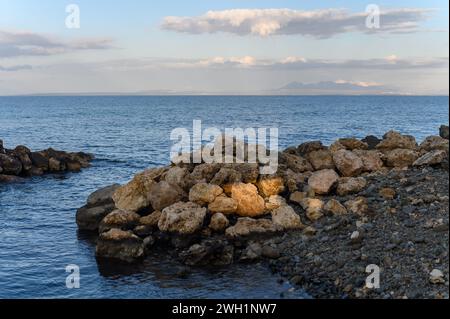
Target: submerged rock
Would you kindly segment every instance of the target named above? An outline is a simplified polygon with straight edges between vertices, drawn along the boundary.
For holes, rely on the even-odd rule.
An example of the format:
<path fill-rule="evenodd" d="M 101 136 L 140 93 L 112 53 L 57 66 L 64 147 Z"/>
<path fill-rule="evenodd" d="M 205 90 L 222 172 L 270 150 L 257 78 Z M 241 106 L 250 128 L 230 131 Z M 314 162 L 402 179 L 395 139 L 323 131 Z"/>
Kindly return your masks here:
<path fill-rule="evenodd" d="M 131 232 L 113 228 L 107 232 L 102 233 L 99 237 L 96 248 L 96 255 L 99 257 L 117 259 L 128 262 L 133 262 L 144 256 L 144 249 L 143 240 Z"/>

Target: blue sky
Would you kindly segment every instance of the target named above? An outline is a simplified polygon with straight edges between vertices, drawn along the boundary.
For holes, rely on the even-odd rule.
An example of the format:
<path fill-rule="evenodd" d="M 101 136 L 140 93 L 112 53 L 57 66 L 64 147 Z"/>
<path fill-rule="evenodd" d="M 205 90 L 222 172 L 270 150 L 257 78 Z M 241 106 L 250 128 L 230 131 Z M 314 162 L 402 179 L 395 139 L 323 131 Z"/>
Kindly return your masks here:
<path fill-rule="evenodd" d="M 314 84 L 307 93 L 327 93 L 330 89 L 330 82 L 336 83 L 332 90 L 355 88 L 355 92 L 417 94 L 448 94 L 448 1 L 379 1 L 375 2 L 353 1 L 265 1 L 250 0 L 230 1 L 209 0 L 187 1 L 120 1 L 0 0 L 0 94 L 14 94 L 56 92 L 115 92 L 158 91 L 212 93 L 271 93 L 293 82 Z M 375 3 L 383 11 L 380 17 L 381 29 L 371 34 L 362 28 L 363 18 L 358 17 L 370 3 Z M 302 21 L 309 13 L 330 11 L 333 17 L 339 8 L 345 11 L 345 24 L 336 18 L 336 32 L 329 32 L 334 27 L 324 18 L 312 19 L 312 30 Z M 80 29 L 69 29 L 65 26 L 66 6 L 73 3 L 80 7 Z M 263 11 L 264 18 L 254 18 L 253 13 L 263 9 L 275 9 Z M 238 27 L 233 24 L 237 13 L 243 17 Z M 383 16 L 384 10 L 393 10 L 390 15 Z M 213 11 L 213 15 L 205 17 L 207 11 Z M 227 10 L 249 9 L 243 12 Z M 298 89 L 306 90 L 304 86 L 298 85 Z M 288 13 L 278 9 L 290 9 Z"/>

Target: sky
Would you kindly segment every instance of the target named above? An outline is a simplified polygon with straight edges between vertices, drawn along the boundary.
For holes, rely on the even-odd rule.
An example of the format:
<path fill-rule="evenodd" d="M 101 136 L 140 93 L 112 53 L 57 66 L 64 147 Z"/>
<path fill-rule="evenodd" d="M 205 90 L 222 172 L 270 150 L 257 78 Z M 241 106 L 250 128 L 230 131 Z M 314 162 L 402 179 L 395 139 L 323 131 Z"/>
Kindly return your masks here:
<path fill-rule="evenodd" d="M 182 1 L 168 0 L 164 1 L 48 0 L 0 0 L 0 95 L 105 93 L 124 94 L 371 94 L 448 95 L 449 80 L 448 1 L 439 0 L 419 1 L 323 1 L 245 0 L 235 1 L 213 0 Z"/>

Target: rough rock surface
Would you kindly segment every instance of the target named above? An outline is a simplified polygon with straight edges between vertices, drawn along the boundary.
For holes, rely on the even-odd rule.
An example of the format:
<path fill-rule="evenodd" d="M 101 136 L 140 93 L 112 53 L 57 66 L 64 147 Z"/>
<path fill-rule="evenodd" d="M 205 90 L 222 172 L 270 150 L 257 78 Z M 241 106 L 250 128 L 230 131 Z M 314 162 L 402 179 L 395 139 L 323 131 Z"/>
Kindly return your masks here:
<path fill-rule="evenodd" d="M 331 169 L 326 169 L 314 172 L 308 179 L 308 184 L 313 191 L 317 194 L 325 194 L 329 193 L 331 189 L 335 186 L 338 181 L 339 177 L 335 171 Z"/>

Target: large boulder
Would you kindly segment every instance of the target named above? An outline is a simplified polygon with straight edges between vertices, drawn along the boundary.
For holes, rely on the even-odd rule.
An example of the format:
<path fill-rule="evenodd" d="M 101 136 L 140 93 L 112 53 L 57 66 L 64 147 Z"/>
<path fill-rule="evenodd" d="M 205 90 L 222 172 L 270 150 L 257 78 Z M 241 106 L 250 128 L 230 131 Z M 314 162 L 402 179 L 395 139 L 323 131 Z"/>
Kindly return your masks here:
<path fill-rule="evenodd" d="M 18 175 L 21 173 L 22 169 L 22 164 L 20 160 L 14 156 L 10 156 L 5 154 L 0 154 L 0 165 L 3 169 L 3 174 L 10 175 Z"/>
<path fill-rule="evenodd" d="M 363 171 L 368 172 L 377 171 L 381 169 L 382 169 L 383 165 L 384 165 L 382 159 L 382 153 L 376 150 L 355 150 L 354 153 L 362 160 L 363 164 Z"/>
<path fill-rule="evenodd" d="M 100 233 L 108 231 L 113 228 L 116 228 L 124 230 L 130 230 L 139 224 L 139 221 L 141 216 L 133 212 L 129 212 L 116 209 L 110 213 L 106 216 L 104 218 L 99 225 L 99 231 Z"/>
<path fill-rule="evenodd" d="M 223 193 L 223 189 L 219 186 L 214 184 L 202 183 L 198 183 L 193 186 L 190 190 L 189 195 L 189 200 L 200 205 L 206 205 L 213 202 L 216 198 Z"/>
<path fill-rule="evenodd" d="M 330 169 L 323 169 L 325 170 L 316 171 L 309 177 L 308 182 L 309 187 L 317 194 L 328 194 L 333 187 L 337 182 L 339 178 L 338 174 L 334 170 Z"/>
<path fill-rule="evenodd" d="M 265 202 L 266 209 L 270 211 L 286 205 L 287 205 L 286 201 L 283 196 L 277 195 L 273 195 L 269 197 L 268 197 L 265 199 L 266 203 Z"/>
<path fill-rule="evenodd" d="M 312 171 L 313 169 L 312 165 L 304 158 L 300 156 L 295 155 L 286 153 L 280 153 L 279 158 L 279 164 L 285 165 L 286 167 L 296 173 L 301 173 L 307 171 Z"/>
<path fill-rule="evenodd" d="M 335 166 L 333 161 L 332 154 L 329 150 L 322 149 L 322 150 L 313 151 L 307 154 L 307 159 L 311 164 L 315 170 L 330 169 L 334 169 Z"/>
<path fill-rule="evenodd" d="M 22 145 L 20 145 L 16 147 L 13 152 L 16 157 L 21 161 L 23 170 L 27 171 L 31 169 L 32 167 L 32 162 L 29 156 L 31 152 L 28 148 Z"/>
<path fill-rule="evenodd" d="M 176 185 L 169 184 L 167 181 L 161 181 L 154 185 L 151 189 L 150 193 L 147 195 L 151 205 L 154 210 L 162 210 L 167 207 L 175 203 L 180 201 L 186 197 L 186 195 L 182 188 Z"/>
<path fill-rule="evenodd" d="M 164 168 L 153 168 L 155 169 L 150 169 L 138 174 L 128 183 L 118 188 L 113 195 L 113 199 L 117 208 L 127 211 L 137 212 L 150 206 L 150 193 L 157 183 L 156 179 L 161 176 L 166 169 Z"/>
<path fill-rule="evenodd" d="M 49 168 L 49 161 L 48 159 L 43 152 L 31 152 L 29 155 L 33 165 L 34 166 L 38 168 L 44 170 L 42 171 L 47 171 Z"/>
<path fill-rule="evenodd" d="M 209 183 L 221 186 L 226 184 L 233 183 L 241 182 L 242 180 L 242 174 L 234 169 L 226 167 L 222 167 L 214 176 Z"/>
<path fill-rule="evenodd" d="M 204 163 L 195 166 L 189 178 L 197 183 L 202 182 L 209 183 L 211 180 L 220 169 L 221 165 L 217 163 Z"/>
<path fill-rule="evenodd" d="M 189 170 L 185 167 L 172 166 L 164 175 L 164 180 L 168 183 L 172 185 L 178 186 L 180 188 L 186 191 L 192 186 L 189 179 Z"/>
<path fill-rule="evenodd" d="M 348 150 L 364 150 L 368 149 L 368 144 L 362 141 L 355 138 L 341 138 L 337 141 L 342 145 Z"/>
<path fill-rule="evenodd" d="M 271 220 L 267 219 L 255 219 L 247 217 L 243 217 L 238 219 L 235 225 L 227 228 L 225 232 L 228 239 L 236 240 L 237 239 L 246 239 L 263 236 L 273 235 L 278 232 L 282 231 L 283 228 L 278 225 L 274 224 Z"/>
<path fill-rule="evenodd" d="M 259 216 L 264 214 L 265 210 L 265 202 L 263 198 L 258 194 L 258 190 L 253 184 L 247 183 L 236 183 L 231 185 L 231 197 L 235 200 L 237 204 L 237 208 L 236 212 L 239 216 L 248 217 L 254 217 Z"/>
<path fill-rule="evenodd" d="M 449 150 L 449 140 L 443 138 L 439 136 L 428 136 L 419 146 L 420 150 L 428 151 L 437 150 L 443 150 L 447 152 L 448 154 Z"/>
<path fill-rule="evenodd" d="M 449 126 L 447 125 L 441 125 L 439 129 L 439 133 L 440 137 L 441 137 L 448 140 L 449 138 Z"/>
<path fill-rule="evenodd" d="M 300 217 L 294 210 L 292 207 L 288 206 L 281 206 L 271 212 L 272 217 L 272 221 L 274 224 L 279 226 L 286 230 L 291 229 L 298 229 L 303 227 Z"/>
<path fill-rule="evenodd" d="M 216 197 L 213 202 L 211 202 L 208 206 L 208 210 L 212 212 L 213 213 L 234 214 L 237 210 L 238 206 L 237 201 L 232 198 L 226 196 L 226 195 Z"/>
<path fill-rule="evenodd" d="M 412 150 L 416 149 L 417 145 L 414 137 L 409 135 L 403 135 L 398 132 L 391 130 L 384 135 L 382 141 L 375 147 L 381 151 L 385 151 L 397 149 L 408 149 Z"/>
<path fill-rule="evenodd" d="M 343 196 L 350 194 L 358 193 L 364 189 L 366 187 L 367 183 L 366 179 L 363 177 L 343 177 L 339 179 L 339 180 L 336 192 L 337 192 L 338 195 Z"/>
<path fill-rule="evenodd" d="M 95 231 L 99 228 L 99 225 L 103 218 L 115 209 L 114 203 L 105 203 L 100 205 L 91 207 L 87 205 L 82 207 L 77 210 L 76 215 L 76 222 L 80 230 L 84 230 Z"/>
<path fill-rule="evenodd" d="M 108 186 L 98 189 L 88 196 L 87 203 L 87 205 L 91 207 L 101 205 L 105 203 L 112 203 L 112 197 L 114 193 L 120 186 L 119 184 L 115 184 Z"/>
<path fill-rule="evenodd" d="M 381 142 L 381 139 L 373 135 L 368 135 L 370 136 L 366 136 L 364 139 L 360 140 L 368 145 L 368 149 L 371 150 L 375 149 L 377 145 Z"/>
<path fill-rule="evenodd" d="M 434 150 L 425 154 L 416 160 L 413 164 L 413 166 L 436 165 L 442 163 L 448 156 L 447 152 L 443 150 Z"/>
<path fill-rule="evenodd" d="M 323 142 L 320 141 L 308 141 L 310 142 L 305 142 L 299 145 L 297 149 L 297 153 L 302 156 L 314 151 L 323 150 L 327 148 L 321 143 Z"/>
<path fill-rule="evenodd" d="M 117 259 L 128 262 L 133 262 L 144 256 L 144 249 L 143 240 L 129 231 L 125 231 L 114 228 L 106 232 L 103 233 L 99 236 L 96 248 L 96 255 L 99 257 Z"/>
<path fill-rule="evenodd" d="M 364 169 L 364 164 L 360 157 L 354 153 L 350 151 L 346 150 L 339 150 L 333 153 L 333 158 L 335 165 L 341 174 L 348 177 L 355 176 L 359 175 Z"/>
<path fill-rule="evenodd" d="M 161 231 L 168 232 L 177 233 L 183 235 L 192 234 L 198 231 L 202 228 L 205 216 L 206 216 L 206 208 L 201 208 L 198 204 L 190 202 L 179 202 L 165 208 L 162 212 L 161 216 L 158 223 L 158 227 Z"/>
<path fill-rule="evenodd" d="M 385 162 L 386 160 L 386 165 L 390 167 L 407 167 L 412 165 L 418 157 L 418 153 L 416 151 L 409 149 L 395 149 L 393 150 L 388 151 L 387 150 Z"/>
<path fill-rule="evenodd" d="M 276 176 L 263 176 L 265 177 L 261 177 L 257 184 L 260 194 L 261 194 L 265 197 L 269 197 L 273 195 L 277 195 L 283 192 L 285 188 L 284 185 L 284 181 L 282 177 Z"/>
<path fill-rule="evenodd" d="M 157 228 L 158 224 L 160 218 L 162 213 L 159 211 L 155 211 L 150 214 L 142 217 L 141 217 L 139 221 L 139 224 L 143 226 L 147 226 L 151 228 Z"/>

